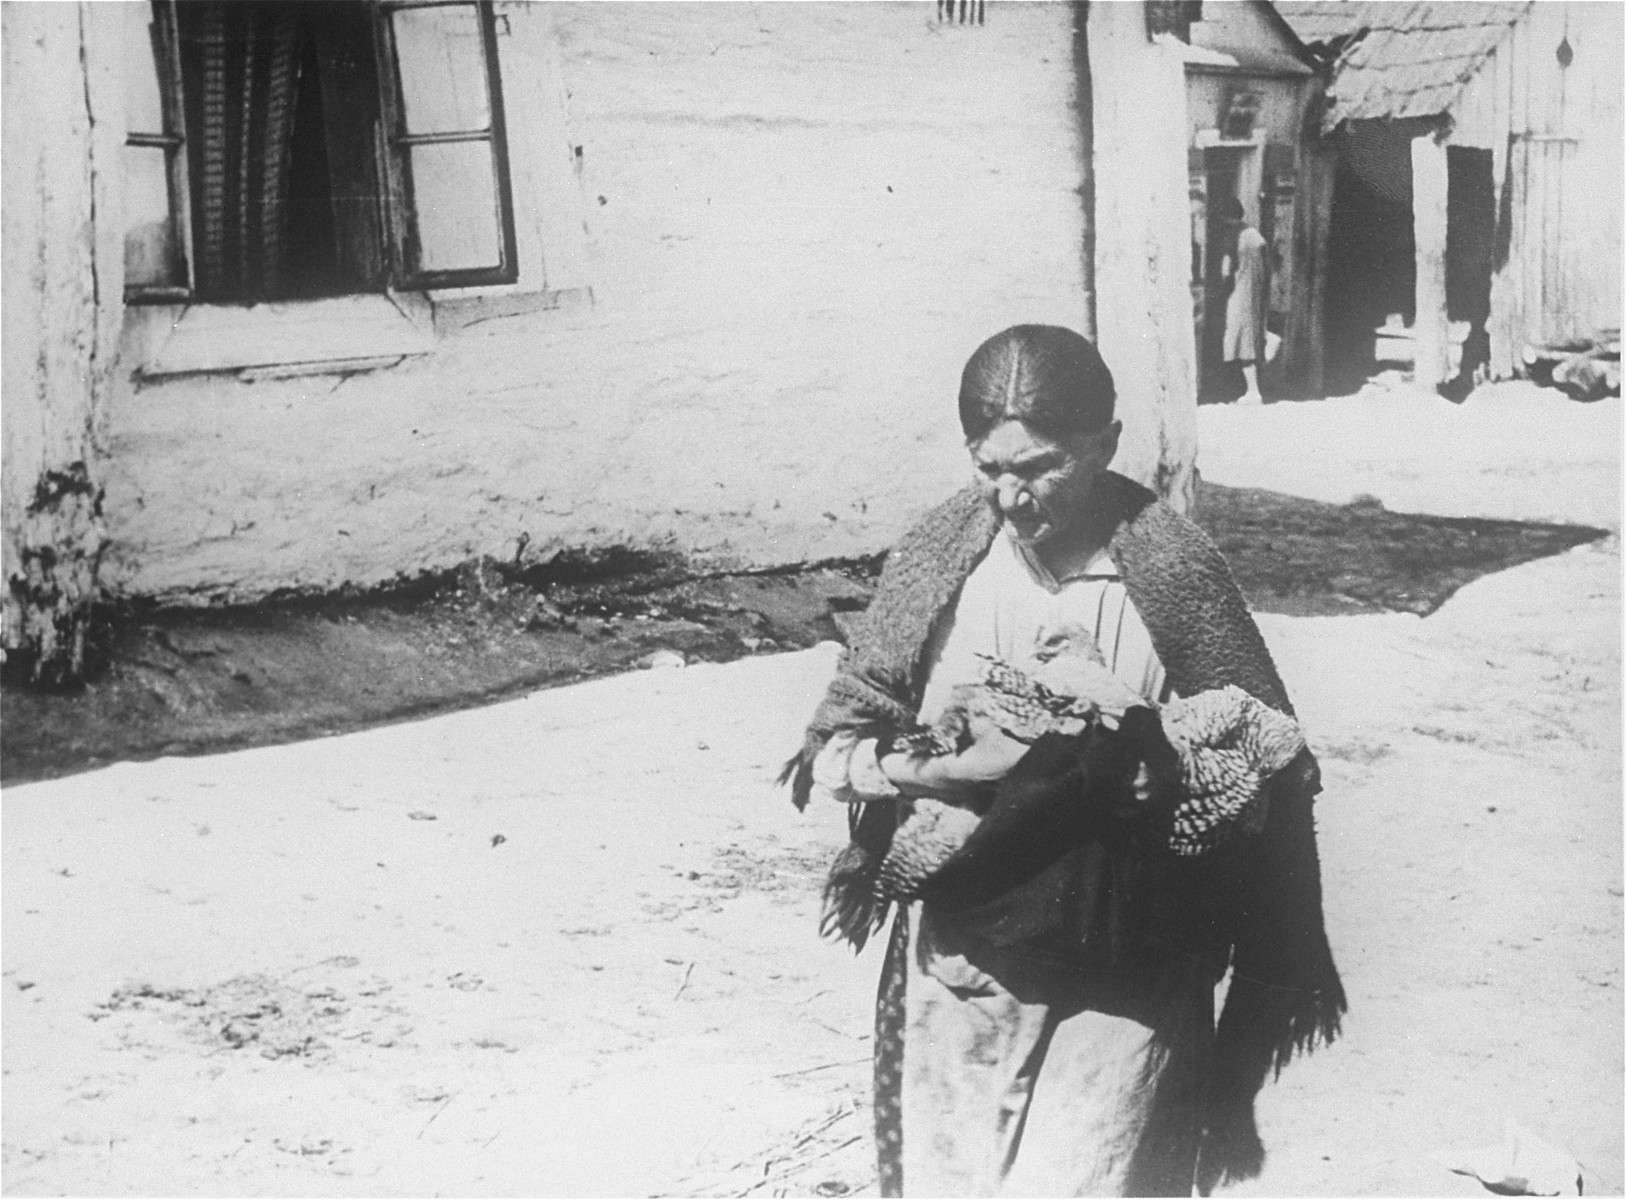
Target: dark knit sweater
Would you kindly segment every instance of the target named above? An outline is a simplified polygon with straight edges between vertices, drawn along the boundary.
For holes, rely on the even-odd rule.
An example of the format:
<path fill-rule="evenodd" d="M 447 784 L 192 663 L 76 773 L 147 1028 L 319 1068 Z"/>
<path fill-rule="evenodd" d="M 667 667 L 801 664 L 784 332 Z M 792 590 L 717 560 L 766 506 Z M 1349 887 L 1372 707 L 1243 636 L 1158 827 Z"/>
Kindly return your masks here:
<path fill-rule="evenodd" d="M 1324 933 L 1312 803 L 1320 785 L 1315 760 L 1307 750 L 1269 783 L 1269 816 L 1262 833 L 1202 857 L 1185 879 L 1200 892 L 1203 929 L 1186 932 L 1228 962 L 1234 973 L 1218 1028 L 1212 1095 L 1202 1172 L 1205 1184 L 1256 1174 L 1263 1160 L 1252 1116 L 1253 1100 L 1267 1076 L 1297 1052 L 1336 1036 L 1346 1001 Z M 831 684 L 786 772 L 799 807 L 808 801 L 814 756 L 840 730 L 882 738 L 913 723 L 925 685 L 932 634 L 998 532 L 998 517 L 971 486 L 927 513 L 891 552 L 871 606 L 855 628 Z M 1186 696 L 1234 684 L 1284 714 L 1293 711 L 1271 657 L 1221 554 L 1201 530 L 1133 481 L 1108 472 L 1097 482 L 1090 503 L 1115 517 L 1108 548 L 1176 693 Z M 890 824 L 889 806 L 868 805 L 851 814 L 855 844 L 833 868 L 832 899 L 843 901 L 840 875 Z M 861 947 L 873 912 L 828 920 Z"/>

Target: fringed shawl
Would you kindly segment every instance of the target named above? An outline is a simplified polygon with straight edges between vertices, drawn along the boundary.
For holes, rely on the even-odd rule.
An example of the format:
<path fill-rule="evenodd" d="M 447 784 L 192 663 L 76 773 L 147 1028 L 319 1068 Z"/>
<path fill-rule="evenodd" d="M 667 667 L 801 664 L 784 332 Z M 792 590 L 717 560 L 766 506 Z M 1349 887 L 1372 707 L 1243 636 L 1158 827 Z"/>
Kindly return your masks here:
<path fill-rule="evenodd" d="M 1199 1183 L 1204 1188 L 1257 1174 L 1264 1159 L 1253 1116 L 1253 1101 L 1266 1079 L 1296 1053 L 1336 1037 L 1346 1001 L 1325 935 L 1312 803 L 1321 786 L 1316 761 L 1306 750 L 1271 782 L 1268 823 L 1260 834 L 1205 857 L 1202 867 L 1210 894 L 1211 943 L 1228 952 L 1233 977 L 1218 1025 L 1215 1064 Z M 785 768 L 798 807 L 808 802 L 813 759 L 831 736 L 843 730 L 878 737 L 914 720 L 925 684 L 932 633 L 998 532 L 998 518 L 973 485 L 927 513 L 890 553 L 872 604 L 855 627 L 831 685 L 809 725 L 802 750 Z M 1108 547 L 1131 601 L 1147 627 L 1174 692 L 1184 696 L 1236 684 L 1273 708 L 1291 715 L 1291 704 L 1266 646 L 1223 557 L 1204 532 L 1139 485 L 1112 472 L 1101 476 L 1090 502 L 1110 508 L 1118 517 Z M 863 838 L 862 824 L 876 814 L 854 813 L 855 842 Z"/>

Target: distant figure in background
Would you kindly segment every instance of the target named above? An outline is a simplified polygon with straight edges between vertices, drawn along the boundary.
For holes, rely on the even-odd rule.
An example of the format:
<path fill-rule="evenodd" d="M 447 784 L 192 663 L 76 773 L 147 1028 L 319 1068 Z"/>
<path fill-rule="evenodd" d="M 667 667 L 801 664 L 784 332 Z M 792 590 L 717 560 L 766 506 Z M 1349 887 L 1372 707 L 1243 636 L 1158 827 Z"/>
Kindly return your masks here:
<path fill-rule="evenodd" d="M 1235 197 L 1226 197 L 1222 204 L 1228 227 L 1235 231 L 1235 251 L 1226 257 L 1221 271 L 1231 285 L 1225 315 L 1223 357 L 1226 362 L 1237 362 L 1242 370 L 1247 388 L 1237 403 L 1262 404 L 1258 375 L 1265 332 L 1265 312 L 1268 282 L 1267 244 L 1259 231 L 1248 224 L 1243 207 Z"/>

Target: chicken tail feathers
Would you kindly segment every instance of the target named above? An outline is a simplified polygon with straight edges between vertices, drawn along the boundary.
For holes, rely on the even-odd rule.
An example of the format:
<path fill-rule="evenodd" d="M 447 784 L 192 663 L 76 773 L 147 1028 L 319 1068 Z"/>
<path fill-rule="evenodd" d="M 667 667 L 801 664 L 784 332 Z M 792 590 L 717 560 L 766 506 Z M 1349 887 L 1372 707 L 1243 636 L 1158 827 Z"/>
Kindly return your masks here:
<path fill-rule="evenodd" d="M 821 936 L 848 941 L 856 951 L 862 950 L 871 935 L 884 925 L 891 904 L 877 896 L 877 880 L 897 824 L 896 805 L 890 801 L 873 801 L 854 806 L 855 811 L 850 818 L 851 841 L 831 864 L 824 890 L 820 927 Z"/>

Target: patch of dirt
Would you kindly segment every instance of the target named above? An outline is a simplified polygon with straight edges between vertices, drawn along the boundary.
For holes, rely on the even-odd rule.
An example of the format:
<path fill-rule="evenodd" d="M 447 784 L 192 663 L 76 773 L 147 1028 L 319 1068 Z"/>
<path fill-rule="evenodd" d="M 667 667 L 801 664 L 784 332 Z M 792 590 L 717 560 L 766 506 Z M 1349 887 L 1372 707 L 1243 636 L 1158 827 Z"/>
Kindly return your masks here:
<path fill-rule="evenodd" d="M 347 1044 L 390 1048 L 413 1031 L 399 1020 L 406 1010 L 388 1000 L 394 985 L 378 977 L 361 978 L 342 992 L 329 978 L 298 978 L 298 971 L 279 979 L 262 974 L 241 975 L 204 988 L 159 987 L 145 981 L 120 987 L 86 1013 L 88 1019 L 99 1024 L 123 1048 L 160 1044 L 178 1037 L 208 1054 L 240 1052 L 268 1059 L 322 1059 Z M 344 957 L 320 965 L 325 968 L 354 968 L 358 960 Z M 448 986 L 460 987 L 460 980 L 453 976 Z"/>
<path fill-rule="evenodd" d="M 878 559 L 793 571 L 683 579 L 680 565 L 629 559 L 523 572 L 487 561 L 410 590 L 359 597 L 288 601 L 246 608 L 160 611 L 114 621 L 106 670 L 77 694 L 51 694 L 0 686 L 0 784 L 61 776 L 111 762 L 285 742 L 392 722 L 630 669 L 736 659 L 842 639 L 842 623 L 869 603 Z M 1219 544 L 1255 609 L 1292 615 L 1401 611 L 1427 615 L 1464 584 L 1479 576 L 1606 536 L 1589 527 L 1390 513 L 1375 501 L 1338 505 L 1204 483 L 1196 518 Z"/>
<path fill-rule="evenodd" d="M 484 562 L 428 588 L 349 599 L 307 600 L 219 610 L 168 610 L 114 620 L 106 669 L 77 693 L 56 694 L 0 684 L 0 783 L 9 784 L 59 776 L 112 762 L 288 742 L 398 721 L 678 659 L 717 663 L 840 638 L 838 620 L 867 604 L 875 567 L 863 563 L 786 573 L 726 576 L 671 583 L 661 575 L 538 585 Z"/>

